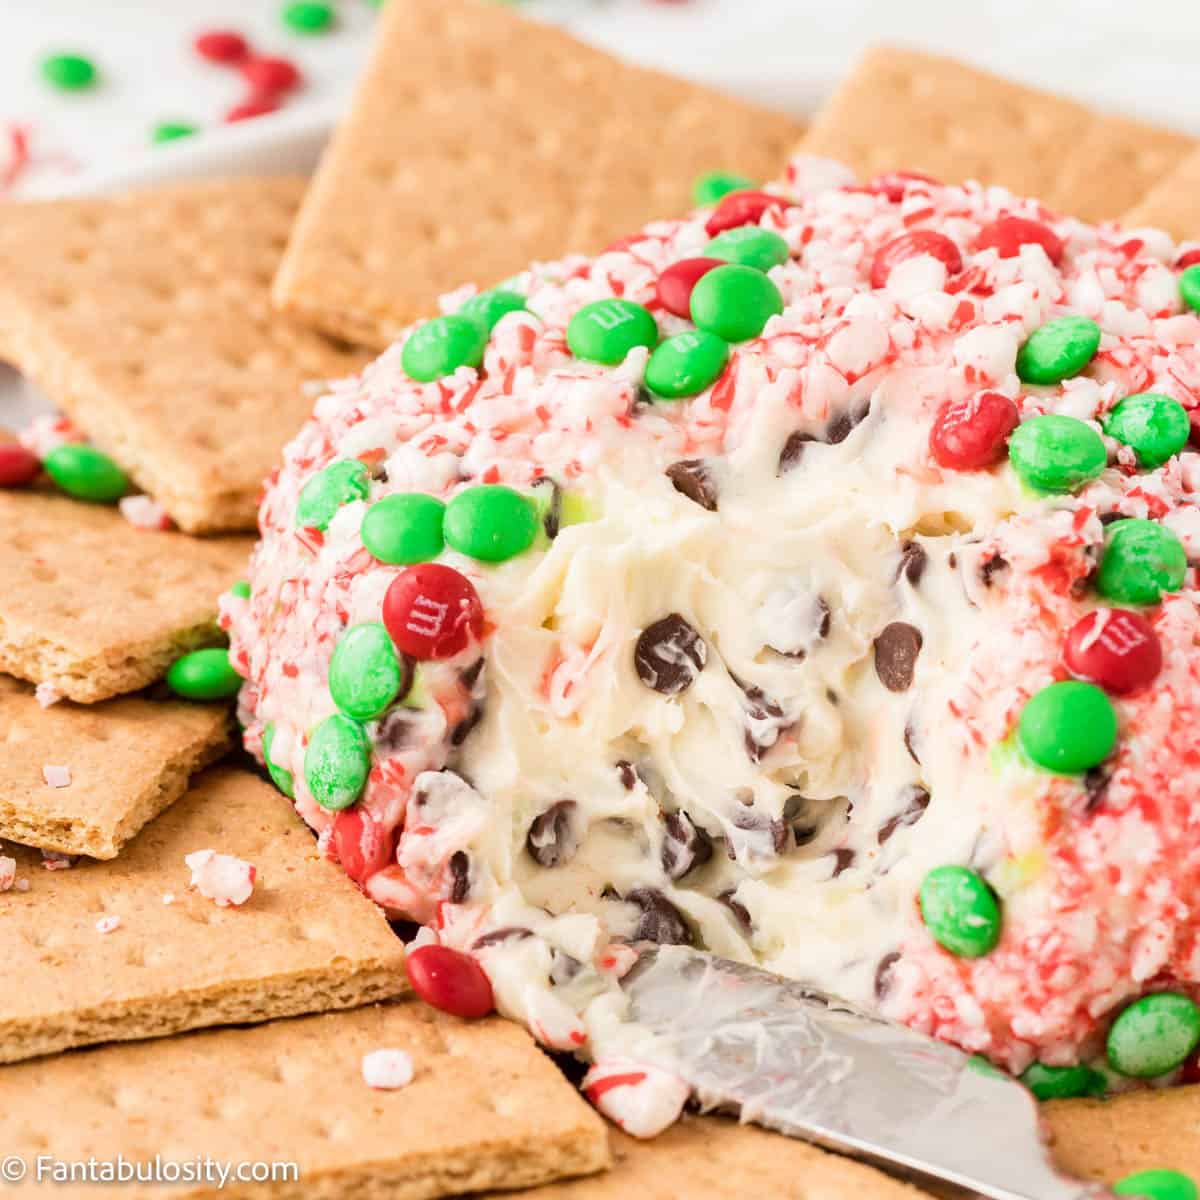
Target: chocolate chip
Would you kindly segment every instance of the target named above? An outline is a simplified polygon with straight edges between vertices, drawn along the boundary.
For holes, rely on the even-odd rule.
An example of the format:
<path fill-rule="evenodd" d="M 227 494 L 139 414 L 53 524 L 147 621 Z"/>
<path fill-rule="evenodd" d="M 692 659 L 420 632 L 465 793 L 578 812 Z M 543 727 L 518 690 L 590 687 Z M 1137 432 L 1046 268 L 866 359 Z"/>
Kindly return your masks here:
<path fill-rule="evenodd" d="M 731 888 L 717 895 L 716 899 L 729 909 L 747 936 L 752 932 L 752 923 L 750 915 L 747 909 L 735 896 L 735 889 Z"/>
<path fill-rule="evenodd" d="M 632 763 L 627 760 L 619 760 L 616 765 L 622 785 L 627 790 L 633 790 L 639 781 L 639 776 L 637 770 Z"/>
<path fill-rule="evenodd" d="M 831 627 L 831 609 L 824 597 L 818 596 L 816 600 L 817 612 L 817 636 L 823 640 L 828 637 Z"/>
<path fill-rule="evenodd" d="M 865 406 L 859 406 L 839 414 L 830 421 L 826 431 L 826 440 L 831 444 L 841 444 L 849 435 L 870 413 L 869 401 Z"/>
<path fill-rule="evenodd" d="M 794 794 L 785 801 L 783 812 L 783 819 L 790 827 L 794 844 L 799 847 L 809 844 L 816 838 L 820 830 L 819 824 L 813 819 L 811 812 L 814 802 L 801 794 Z"/>
<path fill-rule="evenodd" d="M 707 662 L 707 645 L 693 627 L 679 613 L 673 613 L 649 625 L 639 637 L 635 649 L 635 665 L 639 677 L 646 686 L 665 695 L 677 695 L 690 687 Z"/>
<path fill-rule="evenodd" d="M 483 718 L 483 704 L 477 704 L 472 706 L 468 716 L 454 726 L 450 734 L 450 741 L 453 746 L 460 746 Z"/>
<path fill-rule="evenodd" d="M 1083 784 L 1086 795 L 1086 802 L 1085 811 L 1090 814 L 1103 805 L 1112 777 L 1111 773 L 1103 767 L 1098 766 L 1090 769 L 1083 775 Z"/>
<path fill-rule="evenodd" d="M 515 940 L 524 940 L 534 935 L 529 928 L 513 926 L 499 928 L 481 936 L 473 942 L 472 949 L 477 950 Z"/>
<path fill-rule="evenodd" d="M 874 983 L 874 991 L 877 1000 L 883 1000 L 890 989 L 894 967 L 901 957 L 899 952 L 892 952 L 887 954 L 880 959 L 876 969 Z"/>
<path fill-rule="evenodd" d="M 547 476 L 543 476 L 533 482 L 531 487 L 544 490 L 549 488 L 549 499 L 545 507 L 542 520 L 543 528 L 548 539 L 552 541 L 556 538 L 561 528 L 562 508 L 562 489 L 554 480 Z"/>
<path fill-rule="evenodd" d="M 397 708 L 386 714 L 379 723 L 376 734 L 376 754 L 381 758 L 411 747 L 415 743 L 417 728 L 417 718 L 408 710 Z"/>
<path fill-rule="evenodd" d="M 483 657 L 480 657 L 472 664 L 460 672 L 459 678 L 462 686 L 469 691 L 473 690 L 481 675 L 485 661 Z"/>
<path fill-rule="evenodd" d="M 854 863 L 856 855 L 852 849 L 840 848 L 833 851 L 835 861 L 831 878 L 835 879 Z"/>
<path fill-rule="evenodd" d="M 986 588 L 990 588 L 994 585 L 995 576 L 1008 568 L 1008 561 L 998 554 L 994 554 L 980 564 L 979 573 L 982 584 Z"/>
<path fill-rule="evenodd" d="M 712 840 L 706 831 L 696 825 L 684 811 L 667 813 L 664 819 L 665 836 L 662 844 L 661 859 L 664 871 L 671 880 L 681 879 L 692 870 L 708 862 L 712 858 L 713 849 Z"/>
<path fill-rule="evenodd" d="M 677 491 L 708 511 L 718 511 L 718 489 L 710 470 L 703 459 L 680 460 L 666 468 L 666 474 Z"/>
<path fill-rule="evenodd" d="M 371 477 L 374 481 L 386 484 L 389 480 L 389 474 L 382 460 L 372 468 L 370 472 Z"/>
<path fill-rule="evenodd" d="M 958 564 L 957 554 L 955 552 L 951 552 L 947 557 L 948 566 L 952 569 L 956 569 Z"/>
<path fill-rule="evenodd" d="M 470 862 L 467 854 L 461 850 L 455 852 L 449 860 L 448 866 L 453 880 L 451 890 L 450 897 L 451 903 L 462 903 L 470 893 Z"/>
<path fill-rule="evenodd" d="M 577 804 L 571 800 L 562 800 L 553 804 L 535 819 L 529 829 L 526 840 L 526 849 L 535 862 L 546 868 L 558 867 L 573 858 L 578 848 L 578 841 L 573 826 Z"/>
<path fill-rule="evenodd" d="M 914 745 L 915 737 L 915 731 L 911 719 L 905 724 L 904 735 L 904 744 L 912 760 L 919 765 L 921 761 Z"/>
<path fill-rule="evenodd" d="M 902 576 L 914 587 L 918 586 L 927 566 L 928 556 L 923 546 L 913 541 L 902 542 L 900 563 L 897 573 L 897 582 Z"/>
<path fill-rule="evenodd" d="M 781 452 L 778 463 L 777 474 L 781 476 L 795 468 L 801 460 L 806 446 L 810 443 L 817 441 L 815 436 L 809 433 L 797 432 L 789 436 Z"/>
<path fill-rule="evenodd" d="M 629 892 L 624 898 L 642 910 L 634 935 L 635 940 L 644 940 L 666 945 L 693 945 L 695 940 L 691 929 L 680 911 L 658 889 L 638 888 Z"/>
<path fill-rule="evenodd" d="M 881 826 L 878 833 L 878 843 L 883 845 L 901 828 L 910 826 L 918 822 L 924 814 L 930 802 L 930 794 L 926 789 L 917 785 L 909 785 L 901 791 L 901 810 Z"/>
<path fill-rule="evenodd" d="M 761 851 L 764 855 L 768 852 L 767 848 L 776 855 L 782 855 L 792 848 L 792 835 L 790 823 L 784 818 L 768 818 L 752 810 L 734 812 L 732 823 L 736 828 L 749 833 L 763 833 Z"/>
<path fill-rule="evenodd" d="M 912 685 L 917 661 L 923 642 L 922 634 L 913 626 L 905 622 L 893 622 L 886 626 L 874 642 L 874 658 L 876 673 L 882 684 L 891 692 L 904 692 Z"/>
<path fill-rule="evenodd" d="M 1099 519 L 1102 525 L 1106 526 L 1118 520 L 1122 519 L 1122 514 L 1114 511 L 1099 514 Z"/>

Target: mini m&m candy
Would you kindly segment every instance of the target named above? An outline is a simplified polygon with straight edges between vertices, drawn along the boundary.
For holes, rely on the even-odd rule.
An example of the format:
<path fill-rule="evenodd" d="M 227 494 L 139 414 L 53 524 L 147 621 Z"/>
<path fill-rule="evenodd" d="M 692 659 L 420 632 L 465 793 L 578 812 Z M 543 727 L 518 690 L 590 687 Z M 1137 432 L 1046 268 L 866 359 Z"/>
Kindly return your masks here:
<path fill-rule="evenodd" d="M 23 487 L 33 481 L 41 471 L 41 464 L 33 453 L 17 442 L 0 442 L 0 487 L 9 488 Z"/>
<path fill-rule="evenodd" d="M 276 97 L 299 86 L 302 80 L 301 72 L 289 59 L 267 56 L 256 56 L 245 59 L 241 64 L 240 73 L 255 95 Z"/>
<path fill-rule="evenodd" d="M 383 601 L 383 621 L 398 650 L 419 661 L 452 657 L 483 636 L 483 608 L 473 584 L 454 568 L 436 563 L 424 563 L 406 568 L 389 586 Z"/>
<path fill-rule="evenodd" d="M 423 493 L 402 493 L 385 497 L 370 507 L 364 517 L 360 533 L 363 545 L 380 562 L 399 565 L 409 565 L 434 559 L 441 553 L 445 543 L 443 528 L 446 505 L 437 498 Z"/>
<path fill-rule="evenodd" d="M 647 364 L 645 375 L 645 385 L 654 395 L 667 399 L 676 399 L 698 394 L 710 386 L 719 378 L 728 360 L 729 348 L 723 340 L 712 334 L 697 330 L 680 333 L 662 342 L 652 354 Z"/>
<path fill-rule="evenodd" d="M 1188 266 L 1182 273 L 1179 280 L 1180 295 L 1185 305 L 1194 311 L 1200 312 L 1200 264 Z"/>
<path fill-rule="evenodd" d="M 414 679 L 411 664 L 397 654 L 394 644 L 384 625 L 377 623 L 364 623 L 348 629 L 339 640 L 330 662 L 328 684 L 331 696 L 341 712 L 358 721 L 369 721 L 379 716 L 407 691 Z"/>
<path fill-rule="evenodd" d="M 1001 917 L 999 903 L 993 890 L 977 872 L 962 866 L 948 865 L 932 869 L 925 877 L 920 887 L 919 902 L 922 919 L 931 936 L 943 947 L 958 957 L 975 958 L 988 954 L 998 942 L 1001 934 Z"/>
<path fill-rule="evenodd" d="M 777 233 L 754 226 L 744 226 L 723 232 L 709 242 L 703 252 L 704 256 L 751 267 L 761 271 L 767 271 L 788 261 L 790 252 L 787 242 Z"/>
<path fill-rule="evenodd" d="M 409 377 L 420 382 L 431 382 L 452 374 L 461 367 L 478 368 L 482 363 L 489 332 L 477 321 L 461 314 L 435 318 L 417 327 L 405 341 L 401 354 L 401 365 Z"/>
<path fill-rule="evenodd" d="M 362 885 L 370 875 L 388 865 L 392 860 L 394 849 L 392 837 L 362 805 L 337 812 L 333 820 L 331 842 L 336 858 L 349 877 Z"/>
<path fill-rule="evenodd" d="M 41 71 L 43 77 L 51 86 L 64 91 L 79 91 L 90 87 L 97 81 L 98 73 L 94 63 L 87 57 L 73 53 L 59 53 L 50 55 L 42 60 Z"/>
<path fill-rule="evenodd" d="M 94 503 L 114 503 L 129 489 L 128 477 L 110 457 L 90 445 L 79 443 L 64 443 L 49 452 L 41 465 L 60 489 L 76 499 Z"/>
<path fill-rule="evenodd" d="M 726 265 L 704 274 L 693 288 L 690 309 L 691 318 L 699 329 L 731 343 L 742 342 L 759 336 L 770 319 L 784 310 L 782 296 L 774 283 L 760 271 L 742 265 Z"/>
<path fill-rule="evenodd" d="M 1113 1022 L 1107 1037 L 1107 1057 L 1112 1068 L 1123 1075 L 1136 1078 L 1153 1078 L 1179 1068 L 1200 1043 L 1200 1009 L 1187 995 L 1167 991 L 1145 996 L 1126 1007 Z"/>
<path fill-rule="evenodd" d="M 735 191 L 724 196 L 704 227 L 710 237 L 715 237 L 726 230 L 750 224 L 757 225 L 765 213 L 772 207 L 784 207 L 788 203 L 784 198 L 770 193 L 755 191 Z"/>
<path fill-rule="evenodd" d="M 1121 400 L 1103 420 L 1104 433 L 1135 450 L 1139 466 L 1148 469 L 1159 466 L 1179 452 L 1187 444 L 1191 428 L 1188 413 L 1178 401 L 1168 396 L 1151 393 L 1129 395 Z"/>
<path fill-rule="evenodd" d="M 480 293 L 465 302 L 458 311 L 458 315 L 466 317 L 479 323 L 489 334 L 502 317 L 512 312 L 526 310 L 525 297 L 511 290 L 499 288 Z"/>
<path fill-rule="evenodd" d="M 296 509 L 296 526 L 324 530 L 342 506 L 353 501 L 367 499 L 371 480 L 367 467 L 358 459 L 345 459 L 332 463 L 310 479 L 301 490 Z"/>
<path fill-rule="evenodd" d="M 280 766 L 273 760 L 271 751 L 275 736 L 275 722 L 268 722 L 264 728 L 262 738 L 262 753 L 265 765 L 274 783 L 281 792 L 290 799 L 294 799 L 294 778 L 292 772 Z"/>
<path fill-rule="evenodd" d="M 1040 245 L 1054 265 L 1060 265 L 1064 252 L 1063 242 L 1050 227 L 1039 221 L 1012 215 L 1007 215 L 999 218 L 981 230 L 975 244 L 977 250 L 995 249 L 1001 258 L 1009 258 L 1017 256 L 1024 245 Z"/>
<path fill-rule="evenodd" d="M 1188 1176 L 1172 1169 L 1155 1168 L 1136 1172 L 1126 1176 L 1113 1185 L 1112 1192 L 1118 1196 L 1139 1197 L 1143 1200 L 1198 1200 L 1200 1193 L 1195 1182 Z"/>
<path fill-rule="evenodd" d="M 934 458 L 941 466 L 956 470 L 982 470 L 994 465 L 1006 456 L 1008 438 L 1019 422 L 1019 413 L 1014 401 L 999 392 L 983 391 L 963 401 L 946 402 L 937 412 L 930 434 L 930 450 Z"/>
<path fill-rule="evenodd" d="M 585 304 L 569 321 L 566 333 L 567 344 L 572 354 L 581 359 L 606 365 L 616 365 L 623 362 L 630 352 L 638 347 L 653 348 L 658 340 L 658 328 L 652 314 L 642 305 L 624 299 L 611 299 Z"/>
<path fill-rule="evenodd" d="M 754 188 L 754 181 L 735 172 L 713 171 L 700 176 L 693 185 L 693 201 L 699 208 L 717 203 L 727 195 L 734 192 L 747 190 Z"/>
<path fill-rule="evenodd" d="M 492 988 L 486 973 L 475 959 L 450 947 L 438 945 L 423 945 L 406 956 L 408 977 L 415 993 L 431 1006 L 464 1019 L 477 1019 L 490 1015 L 495 1006 Z"/>
<path fill-rule="evenodd" d="M 1094 358 L 1101 340 L 1101 331 L 1096 322 L 1081 316 L 1066 316 L 1046 323 L 1035 329 L 1019 349 L 1016 362 L 1017 375 L 1026 383 L 1049 385 L 1080 374 Z"/>
<path fill-rule="evenodd" d="M 909 259 L 920 256 L 929 256 L 943 263 L 949 276 L 957 274 L 963 269 L 963 258 L 959 248 L 948 236 L 927 230 L 913 230 L 888 242 L 877 251 L 872 264 L 870 279 L 872 288 L 883 288 L 897 265 Z"/>
<path fill-rule="evenodd" d="M 192 700 L 209 701 L 227 698 L 236 694 L 244 681 L 230 663 L 228 650 L 221 648 L 210 648 L 190 652 L 177 659 L 167 671 L 166 681 L 171 690 L 181 697 Z"/>
<path fill-rule="evenodd" d="M 656 298 L 666 310 L 679 317 L 689 318 L 692 292 L 698 280 L 710 271 L 725 264 L 723 259 L 712 257 L 695 257 L 677 261 L 664 270 L 657 281 Z"/>
<path fill-rule="evenodd" d="M 1049 1066 L 1036 1061 L 1021 1074 L 1020 1079 L 1038 1100 L 1102 1096 L 1107 1090 L 1107 1081 L 1102 1073 L 1082 1063 L 1069 1066 Z"/>
<path fill-rule="evenodd" d="M 334 20 L 334 12 L 331 5 L 320 0 L 294 0 L 285 5 L 281 14 L 284 24 L 295 33 L 305 35 L 324 33 L 332 27 Z"/>
<path fill-rule="evenodd" d="M 1064 662 L 1073 675 L 1096 684 L 1112 694 L 1123 695 L 1136 691 L 1152 682 L 1161 669 L 1163 661 L 1161 645 L 1153 627 L 1140 613 L 1122 609 L 1098 609 L 1081 618 L 1069 631 L 1064 646 Z"/>
<path fill-rule="evenodd" d="M 1148 605 L 1157 603 L 1164 593 L 1177 591 L 1183 584 L 1188 567 L 1186 553 L 1177 536 L 1165 526 L 1146 519 L 1126 518 L 1109 525 L 1100 566 L 1095 578 L 1095 588 L 1102 596 L 1120 603 Z"/>
<path fill-rule="evenodd" d="M 503 485 L 477 485 L 460 492 L 449 501 L 445 511 L 444 530 L 446 541 L 453 549 L 478 560 L 491 563 L 503 562 L 522 553 L 532 545 L 538 533 L 539 522 L 535 505 L 520 493 Z"/>
<path fill-rule="evenodd" d="M 239 63 L 249 55 L 249 45 L 245 37 L 235 31 L 227 30 L 209 30 L 197 35 L 193 41 L 193 47 L 199 56 L 211 62 L 225 64 Z"/>
<path fill-rule="evenodd" d="M 1099 475 L 1107 464 L 1107 453 L 1102 437 L 1086 422 L 1070 416 L 1048 414 L 1034 417 L 1020 424 L 1010 436 L 1008 444 L 1009 460 L 1021 481 L 1034 490 L 1047 493 L 1069 493 Z"/>
<path fill-rule="evenodd" d="M 1117 738 L 1117 718 L 1111 702 L 1101 689 L 1090 683 L 1079 681 L 1061 681 L 1049 685 L 1033 695 L 1023 708 L 1018 723 L 1018 738 L 1021 748 L 1036 765 L 1058 774 L 1077 774 L 1096 766 L 1111 753 Z"/>
<path fill-rule="evenodd" d="M 325 810 L 338 810 L 348 808 L 358 800 L 368 776 L 371 751 L 370 743 L 361 724 L 339 713 L 326 718 L 312 732 L 304 757 L 304 779 L 316 802 Z"/>

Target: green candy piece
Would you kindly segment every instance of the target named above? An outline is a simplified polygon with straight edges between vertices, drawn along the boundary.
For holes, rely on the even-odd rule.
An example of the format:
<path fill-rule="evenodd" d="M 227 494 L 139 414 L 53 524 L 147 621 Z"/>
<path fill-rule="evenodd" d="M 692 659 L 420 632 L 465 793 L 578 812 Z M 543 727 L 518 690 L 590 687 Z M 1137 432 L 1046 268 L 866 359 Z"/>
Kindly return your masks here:
<path fill-rule="evenodd" d="M 1128 1175 L 1113 1185 L 1112 1190 L 1116 1195 L 1141 1197 L 1145 1200 L 1198 1200 L 1200 1193 L 1192 1179 L 1182 1173 L 1169 1169 L 1150 1169 Z"/>
<path fill-rule="evenodd" d="M 693 288 L 690 304 L 691 318 L 698 328 L 731 343 L 741 342 L 759 336 L 771 317 L 783 312 L 783 299 L 776 285 L 762 272 L 738 263 L 712 269 L 702 276 Z"/>
<path fill-rule="evenodd" d="M 406 671 L 385 627 L 378 623 L 366 623 L 351 627 L 339 641 L 330 662 L 328 684 L 333 701 L 344 714 L 359 721 L 369 721 L 379 716 L 397 699 L 405 685 L 406 673 L 411 684 L 411 673 Z"/>
<path fill-rule="evenodd" d="M 992 1078 L 1008 1078 L 1007 1073 L 994 1065 L 991 1061 L 981 1054 L 973 1054 L 967 1059 L 966 1068 L 978 1074 Z"/>
<path fill-rule="evenodd" d="M 304 767 L 305 779 L 314 798 L 321 807 L 330 810 L 342 810 L 354 804 L 361 794 L 369 773 L 371 749 L 365 732 L 359 723 L 341 714 L 335 714 L 322 721 L 313 732 L 305 752 Z"/>
<path fill-rule="evenodd" d="M 623 299 L 609 299 L 586 304 L 568 322 L 566 338 L 569 349 L 578 358 L 607 365 L 618 365 L 637 347 L 653 348 L 658 342 L 659 333 L 654 317 L 644 306 Z"/>
<path fill-rule="evenodd" d="M 947 865 L 931 869 L 922 882 L 919 899 L 922 918 L 932 937 L 955 956 L 973 958 L 985 955 L 995 947 L 1001 935 L 1001 917 L 998 899 L 992 889 L 978 873 L 966 867 Z"/>
<path fill-rule="evenodd" d="M 755 181 L 738 173 L 723 171 L 713 171 L 700 175 L 693 184 L 693 201 L 697 207 L 705 207 L 716 204 L 725 196 L 733 192 L 755 188 Z"/>
<path fill-rule="evenodd" d="M 533 544 L 539 529 L 538 511 L 534 503 L 516 491 L 503 485 L 478 485 L 464 490 L 452 498 L 446 507 L 444 522 L 445 540 L 452 548 L 470 557 L 487 562 L 502 562 L 521 554 Z"/>
<path fill-rule="evenodd" d="M 728 345 L 717 336 L 701 331 L 685 331 L 662 342 L 651 354 L 645 372 L 645 385 L 657 396 L 668 399 L 676 399 L 698 394 L 714 383 L 724 370 L 729 354 Z"/>
<path fill-rule="evenodd" d="M 1117 738 L 1117 717 L 1112 704 L 1103 690 L 1093 684 L 1071 680 L 1050 684 L 1031 697 L 1022 710 L 1018 725 L 1018 742 L 1030 760 L 1048 771 L 1064 775 L 1081 773 L 1101 763 L 1112 750 Z"/>
<path fill-rule="evenodd" d="M 1084 421 L 1068 416 L 1050 414 L 1034 417 L 1020 424 L 1009 439 L 1009 461 L 1024 484 L 1038 491 L 1048 493 L 1069 493 L 1100 474 L 1107 464 L 1107 452 L 1101 435 Z"/>
<path fill-rule="evenodd" d="M 372 506 L 365 515 L 361 529 L 361 539 L 367 550 L 381 562 L 398 565 L 409 565 L 432 560 L 440 554 L 444 546 L 443 525 L 446 506 L 438 499 L 423 493 L 404 493 L 387 496 Z"/>
<path fill-rule="evenodd" d="M 512 312 L 526 310 L 525 297 L 513 291 L 499 288 L 483 292 L 466 301 L 458 311 L 458 315 L 466 317 L 480 324 L 489 334 L 502 317 Z"/>
<path fill-rule="evenodd" d="M 240 598 L 247 599 L 251 597 L 251 588 L 249 582 L 245 580 L 238 580 L 231 586 L 230 590 L 232 594 Z"/>
<path fill-rule="evenodd" d="M 1084 1064 L 1069 1066 L 1049 1066 L 1035 1061 L 1019 1077 L 1038 1100 L 1101 1096 L 1107 1091 L 1107 1080 L 1103 1074 Z"/>
<path fill-rule="evenodd" d="M 283 22 L 292 32 L 305 35 L 323 33 L 333 25 L 334 15 L 331 5 L 314 0 L 297 0 L 283 7 L 281 15 Z"/>
<path fill-rule="evenodd" d="M 274 740 L 275 726 L 272 721 L 265 726 L 262 739 L 263 756 L 266 767 L 273 781 L 281 792 L 290 799 L 294 799 L 294 780 L 292 772 L 274 764 L 271 758 L 271 746 Z"/>
<path fill-rule="evenodd" d="M 368 498 L 370 478 L 367 468 L 360 460 L 347 459 L 334 462 L 307 481 L 300 493 L 296 511 L 296 526 L 324 530 L 343 504 Z"/>
<path fill-rule="evenodd" d="M 184 122 L 161 122 L 152 129 L 151 136 L 151 142 L 157 145 L 192 136 L 198 132 L 198 128 L 194 125 Z"/>
<path fill-rule="evenodd" d="M 1121 519 L 1109 526 L 1100 567 L 1095 578 L 1096 589 L 1105 598 L 1124 603 L 1144 605 L 1157 604 L 1164 592 L 1174 592 L 1182 586 L 1187 572 L 1187 557 L 1179 538 L 1168 528 L 1144 518 Z"/>
<path fill-rule="evenodd" d="M 59 488 L 76 499 L 94 503 L 113 503 L 124 495 L 129 485 L 128 478 L 118 465 L 105 454 L 89 445 L 68 443 L 59 446 L 50 452 L 43 461 L 43 467 Z"/>
<path fill-rule="evenodd" d="M 764 272 L 789 260 L 790 252 L 787 242 L 778 234 L 769 230 L 749 225 L 726 230 L 709 242 L 702 252 L 704 256 L 750 267 Z"/>
<path fill-rule="evenodd" d="M 1091 361 L 1099 347 L 1102 332 L 1096 322 L 1082 316 L 1067 316 L 1050 321 L 1035 329 L 1019 350 L 1016 361 L 1016 368 L 1019 378 L 1026 383 L 1049 385 L 1079 374 Z"/>
<path fill-rule="evenodd" d="M 1190 998 L 1180 993 L 1162 992 L 1143 997 L 1123 1010 L 1112 1024 L 1107 1039 L 1107 1058 L 1114 1070 L 1127 1077 L 1150 1078 L 1165 1074 L 1180 1066 L 1200 1043 L 1200 1010 Z"/>
<path fill-rule="evenodd" d="M 1187 412 L 1179 402 L 1171 397 L 1153 393 L 1142 393 L 1125 397 L 1110 412 L 1104 422 L 1105 432 L 1116 440 L 1133 448 L 1140 466 L 1147 468 L 1157 467 L 1179 452 L 1187 443 L 1190 433 L 1190 422 Z"/>
<path fill-rule="evenodd" d="M 401 355 L 401 366 L 409 377 L 419 382 L 430 382 L 450 375 L 463 366 L 478 368 L 482 363 L 489 333 L 479 321 L 460 314 L 435 318 L 422 324 L 405 341 Z"/>
<path fill-rule="evenodd" d="M 244 681 L 231 665 L 227 648 L 209 648 L 191 652 L 182 656 L 171 665 L 166 674 L 166 682 L 170 689 L 178 695 L 189 700 L 208 701 L 224 699 L 235 695 Z"/>
<path fill-rule="evenodd" d="M 43 77 L 50 85 L 60 90 L 76 91 L 88 88 L 95 83 L 98 75 L 95 65 L 88 58 L 75 54 L 63 53 L 51 55 L 42 60 L 40 69 Z"/>
<path fill-rule="evenodd" d="M 1179 281 L 1180 294 L 1185 304 L 1193 310 L 1200 313 L 1200 263 L 1189 267 L 1182 272 Z"/>

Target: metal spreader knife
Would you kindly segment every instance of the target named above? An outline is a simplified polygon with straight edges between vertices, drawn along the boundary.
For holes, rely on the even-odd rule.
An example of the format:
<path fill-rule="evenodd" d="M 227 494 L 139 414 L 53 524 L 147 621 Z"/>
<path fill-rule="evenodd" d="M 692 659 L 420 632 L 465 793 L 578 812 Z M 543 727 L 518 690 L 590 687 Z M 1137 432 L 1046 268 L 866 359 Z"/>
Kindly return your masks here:
<path fill-rule="evenodd" d="M 903 1171 L 960 1186 L 992 1200 L 1097 1200 L 1114 1195 L 1101 1185 L 1068 1179 L 1052 1167 L 1043 1142 L 1035 1102 L 1028 1090 L 1006 1075 L 979 1070 L 964 1052 L 908 1029 L 882 1021 L 776 975 L 679 946 L 646 949 L 622 983 L 631 1003 L 631 1019 L 650 1034 L 637 1056 L 674 1073 L 692 1086 L 703 1109 L 735 1112 L 745 1120 Z"/>

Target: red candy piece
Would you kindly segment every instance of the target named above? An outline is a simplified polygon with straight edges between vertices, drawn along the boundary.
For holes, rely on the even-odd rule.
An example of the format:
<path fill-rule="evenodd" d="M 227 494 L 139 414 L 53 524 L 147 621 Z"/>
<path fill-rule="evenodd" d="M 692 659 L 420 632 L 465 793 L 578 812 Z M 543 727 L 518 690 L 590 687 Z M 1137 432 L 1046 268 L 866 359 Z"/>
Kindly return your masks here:
<path fill-rule="evenodd" d="M 690 299 L 693 289 L 700 278 L 715 268 L 727 265 L 723 260 L 707 257 L 696 257 L 677 261 L 664 270 L 657 281 L 656 296 L 662 307 L 675 315 L 686 318 L 690 318 Z"/>
<path fill-rule="evenodd" d="M 1200 248 L 1196 248 L 1187 251 L 1180 255 L 1175 264 L 1176 269 L 1183 270 L 1195 265 L 1200 264 Z"/>
<path fill-rule="evenodd" d="M 393 580 L 385 595 L 382 608 L 383 621 L 396 647 L 416 660 L 442 659 L 456 655 L 481 636 L 483 629 L 483 608 L 474 585 L 456 570 L 442 564 L 424 563 L 407 568 Z"/>
<path fill-rule="evenodd" d="M 243 76 L 256 93 L 277 94 L 296 88 L 301 80 L 301 72 L 290 60 L 274 57 L 254 57 L 243 63 L 241 70 Z"/>
<path fill-rule="evenodd" d="M 462 1018 L 481 1018 L 491 1013 L 495 1006 L 492 988 L 488 977 L 475 959 L 453 948 L 437 945 L 425 945 L 408 954 L 406 963 L 409 979 L 417 995 L 431 1006 Z"/>
<path fill-rule="evenodd" d="M 234 123 L 268 114 L 278 110 L 279 102 L 275 96 L 270 94 L 252 96 L 230 109 L 225 115 L 225 122 Z"/>
<path fill-rule="evenodd" d="M 332 830 L 332 841 L 336 857 L 348 876 L 360 884 L 391 862 L 394 850 L 392 838 L 372 816 L 359 806 L 336 813 Z"/>
<path fill-rule="evenodd" d="M 759 191 L 737 191 L 724 197 L 706 223 L 705 229 L 711 238 L 726 230 L 750 224 L 757 224 L 770 206 L 785 207 L 788 202 L 782 197 Z"/>
<path fill-rule="evenodd" d="M 1193 1084 L 1200 1083 L 1200 1051 L 1196 1051 L 1186 1059 L 1182 1066 L 1178 1083 L 1183 1084 Z"/>
<path fill-rule="evenodd" d="M 1005 456 L 1007 439 L 1019 422 L 1019 413 L 1014 401 L 998 392 L 984 391 L 965 400 L 948 402 L 941 407 L 935 417 L 930 436 L 930 449 L 934 458 L 941 466 L 957 470 L 979 470 L 993 465 Z"/>
<path fill-rule="evenodd" d="M 31 482 L 40 471 L 40 462 L 25 446 L 15 443 L 0 443 L 0 487 L 13 488 L 24 486 Z"/>
<path fill-rule="evenodd" d="M 866 184 L 865 191 L 885 195 L 891 203 L 899 203 L 903 198 L 909 184 L 919 182 L 941 187 L 939 181 L 927 175 L 908 171 L 893 171 L 876 176 Z"/>
<path fill-rule="evenodd" d="M 245 38 L 236 32 L 225 30 L 214 30 L 198 34 L 193 43 L 194 49 L 202 57 L 211 62 L 227 64 L 241 62 L 249 53 L 249 46 Z"/>
<path fill-rule="evenodd" d="M 1162 667 L 1162 648 L 1154 629 L 1140 613 L 1122 609 L 1101 609 L 1088 614 L 1077 622 L 1068 633 L 1064 648 L 1064 662 L 1072 674 L 1092 682 L 1117 695 L 1123 695 L 1137 690 L 1151 683 Z"/>
<path fill-rule="evenodd" d="M 956 274 L 963 269 L 963 259 L 959 248 L 947 236 L 928 230 L 914 230 L 898 237 L 885 244 L 876 253 L 871 272 L 871 287 L 883 288 L 894 267 L 905 260 L 922 255 L 930 255 L 944 263 L 949 274 Z"/>
<path fill-rule="evenodd" d="M 1002 216 L 987 226 L 980 232 L 976 245 L 978 249 L 995 248 L 1002 259 L 1018 256 L 1022 244 L 1040 244 L 1053 264 L 1060 265 L 1064 251 L 1064 244 L 1054 231 L 1043 223 L 1022 217 Z"/>

